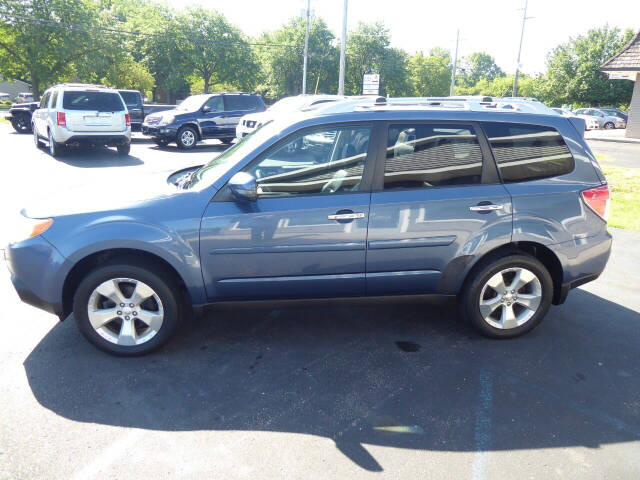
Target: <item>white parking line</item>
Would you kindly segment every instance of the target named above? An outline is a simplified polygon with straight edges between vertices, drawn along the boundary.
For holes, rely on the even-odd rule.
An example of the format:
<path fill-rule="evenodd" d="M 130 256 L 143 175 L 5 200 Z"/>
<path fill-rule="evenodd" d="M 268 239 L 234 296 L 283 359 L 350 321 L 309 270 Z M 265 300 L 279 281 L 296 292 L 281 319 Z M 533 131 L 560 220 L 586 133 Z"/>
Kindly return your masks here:
<path fill-rule="evenodd" d="M 475 443 L 476 451 L 473 463 L 473 480 L 483 480 L 486 478 L 487 450 L 490 446 L 491 434 L 491 422 L 493 379 L 493 374 L 486 370 L 482 370 L 479 376 L 479 389 L 477 401 L 475 435 Z"/>
<path fill-rule="evenodd" d="M 115 462 L 125 454 L 134 443 L 142 437 L 144 431 L 135 429 L 137 430 L 130 430 L 107 447 L 95 458 L 87 465 L 73 475 L 72 480 L 87 480 L 92 478 Z"/>

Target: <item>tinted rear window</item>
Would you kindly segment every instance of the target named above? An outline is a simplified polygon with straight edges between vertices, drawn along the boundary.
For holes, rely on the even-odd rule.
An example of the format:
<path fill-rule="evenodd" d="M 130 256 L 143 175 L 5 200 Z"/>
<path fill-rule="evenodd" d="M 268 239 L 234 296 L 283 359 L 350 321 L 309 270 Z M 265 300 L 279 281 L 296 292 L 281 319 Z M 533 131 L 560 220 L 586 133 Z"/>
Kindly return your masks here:
<path fill-rule="evenodd" d="M 492 148 L 503 181 L 508 183 L 527 181 L 562 175 L 569 173 L 574 170 L 574 159 L 562 136 L 558 131 L 551 127 L 509 123 L 484 123 L 484 128 Z"/>
<path fill-rule="evenodd" d="M 256 97 L 252 96 L 238 95 L 225 95 L 224 99 L 226 106 L 226 111 L 245 110 L 256 110 L 258 107 L 258 103 Z"/>
<path fill-rule="evenodd" d="M 118 93 L 104 92 L 70 91 L 66 91 L 63 95 L 63 108 L 66 110 L 79 110 L 107 112 L 124 111 L 124 106 Z"/>
<path fill-rule="evenodd" d="M 136 106 L 140 105 L 140 100 L 141 96 L 137 92 L 133 92 L 121 91 L 119 92 L 127 106 Z"/>
<path fill-rule="evenodd" d="M 388 132 L 387 151 L 384 178 L 384 189 L 423 188 L 458 185 L 468 185 L 480 183 L 483 163 L 482 153 L 472 125 L 407 124 L 391 124 Z"/>

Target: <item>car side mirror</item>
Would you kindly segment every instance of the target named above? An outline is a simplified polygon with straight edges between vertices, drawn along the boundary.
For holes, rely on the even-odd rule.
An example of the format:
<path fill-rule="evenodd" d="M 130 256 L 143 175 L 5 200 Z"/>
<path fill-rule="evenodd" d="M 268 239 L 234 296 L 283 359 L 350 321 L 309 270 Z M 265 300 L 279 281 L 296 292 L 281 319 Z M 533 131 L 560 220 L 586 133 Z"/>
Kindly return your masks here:
<path fill-rule="evenodd" d="M 250 201 L 252 202 L 257 200 L 257 185 L 255 177 L 245 172 L 238 172 L 228 181 L 228 186 L 232 194 L 237 200 L 246 201 Z"/>
<path fill-rule="evenodd" d="M 202 109 L 203 113 L 207 113 L 211 111 L 211 108 L 208 106 L 203 106 Z"/>

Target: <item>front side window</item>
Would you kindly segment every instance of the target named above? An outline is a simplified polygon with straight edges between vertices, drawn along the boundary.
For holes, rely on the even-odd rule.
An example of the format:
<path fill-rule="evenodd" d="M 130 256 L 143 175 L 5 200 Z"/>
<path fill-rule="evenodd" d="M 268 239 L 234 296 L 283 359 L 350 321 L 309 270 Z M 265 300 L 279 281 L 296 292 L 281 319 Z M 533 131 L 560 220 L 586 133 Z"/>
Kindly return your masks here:
<path fill-rule="evenodd" d="M 493 151 L 495 159 L 504 182 L 521 182 L 561 175 L 571 172 L 574 168 L 574 159 L 561 134 L 552 127 L 510 123 L 484 123 L 483 125 Z"/>
<path fill-rule="evenodd" d="M 390 125 L 388 133 L 387 149 L 384 176 L 384 189 L 426 188 L 444 186 L 478 184 L 481 180 L 483 158 L 481 149 L 473 127 L 468 125 L 410 124 L 412 123 Z"/>
<path fill-rule="evenodd" d="M 113 92 L 85 91 L 65 91 L 63 94 L 63 109 L 68 110 L 88 111 L 109 112 L 117 112 L 125 110 L 120 94 Z"/>
<path fill-rule="evenodd" d="M 221 96 L 215 96 L 211 98 L 205 103 L 205 107 L 209 107 L 209 112 L 222 112 L 224 109 L 223 100 Z"/>
<path fill-rule="evenodd" d="M 326 194 L 357 191 L 361 182 L 371 133 L 371 126 L 350 126 L 315 129 L 292 135 L 288 141 L 252 164 L 246 171 L 255 177 L 258 185 L 258 194 L 262 197 L 275 197 L 308 194 Z"/>
<path fill-rule="evenodd" d="M 48 92 L 42 97 L 39 108 L 46 108 L 48 104 L 48 101 L 50 97 L 50 92 Z"/>

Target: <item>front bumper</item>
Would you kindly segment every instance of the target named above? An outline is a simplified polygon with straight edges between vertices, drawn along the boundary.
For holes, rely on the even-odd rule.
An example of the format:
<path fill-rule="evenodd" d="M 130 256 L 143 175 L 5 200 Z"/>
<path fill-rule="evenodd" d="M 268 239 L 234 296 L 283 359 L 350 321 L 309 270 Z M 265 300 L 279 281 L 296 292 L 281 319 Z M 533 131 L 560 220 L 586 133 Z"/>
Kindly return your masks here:
<path fill-rule="evenodd" d="M 61 316 L 63 311 L 62 292 L 62 287 L 59 275 L 65 259 L 54 246 L 41 236 L 37 236 L 26 240 L 8 245 L 5 251 L 5 256 L 11 276 L 11 281 L 21 300 L 26 303 L 48 312 Z"/>
<path fill-rule="evenodd" d="M 177 128 L 169 126 L 150 126 L 143 123 L 141 127 L 142 134 L 148 136 L 155 138 L 171 140 L 177 138 Z"/>

